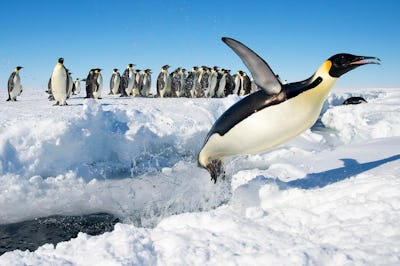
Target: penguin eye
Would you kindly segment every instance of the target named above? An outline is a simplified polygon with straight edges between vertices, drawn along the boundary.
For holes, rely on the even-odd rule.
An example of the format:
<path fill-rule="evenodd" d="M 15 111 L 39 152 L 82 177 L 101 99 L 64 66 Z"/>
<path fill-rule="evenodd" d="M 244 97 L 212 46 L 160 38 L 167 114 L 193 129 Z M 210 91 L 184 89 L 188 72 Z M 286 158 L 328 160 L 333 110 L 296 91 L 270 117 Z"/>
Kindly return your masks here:
<path fill-rule="evenodd" d="M 344 56 L 346 55 L 340 55 L 337 59 L 337 60 L 338 65 L 346 65 L 347 61 L 346 57 Z"/>

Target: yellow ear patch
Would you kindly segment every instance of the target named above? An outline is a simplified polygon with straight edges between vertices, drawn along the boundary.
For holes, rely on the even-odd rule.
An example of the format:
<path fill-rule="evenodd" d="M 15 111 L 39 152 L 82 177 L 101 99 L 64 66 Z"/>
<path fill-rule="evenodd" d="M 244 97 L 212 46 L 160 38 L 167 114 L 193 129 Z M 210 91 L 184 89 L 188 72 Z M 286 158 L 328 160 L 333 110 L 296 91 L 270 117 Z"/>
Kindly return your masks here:
<path fill-rule="evenodd" d="M 326 60 L 328 61 L 325 61 L 324 66 L 325 71 L 328 73 L 329 73 L 329 71 L 332 65 L 332 62 L 330 60 Z"/>

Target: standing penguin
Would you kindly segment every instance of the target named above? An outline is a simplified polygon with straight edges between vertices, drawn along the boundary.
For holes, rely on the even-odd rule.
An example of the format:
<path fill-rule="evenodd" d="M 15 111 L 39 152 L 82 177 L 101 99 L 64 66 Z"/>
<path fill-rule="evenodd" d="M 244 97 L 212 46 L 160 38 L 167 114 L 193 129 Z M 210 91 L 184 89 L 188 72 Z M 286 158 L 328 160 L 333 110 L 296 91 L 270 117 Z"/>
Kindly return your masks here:
<path fill-rule="evenodd" d="M 103 83 L 103 78 L 101 72 L 102 69 L 97 68 L 94 70 L 94 74 L 93 78 L 95 82 L 96 86 L 96 90 L 93 91 L 93 95 L 95 99 L 102 99 L 101 97 L 102 93 Z"/>
<path fill-rule="evenodd" d="M 21 94 L 22 90 L 21 79 L 20 81 L 19 71 L 24 67 L 18 66 L 17 66 L 13 72 L 11 74 L 8 80 L 8 97 L 7 101 L 17 101 L 17 96 L 19 96 Z"/>
<path fill-rule="evenodd" d="M 219 79 L 221 78 L 221 74 L 220 74 L 217 66 L 214 66 L 209 77 L 209 84 L 208 91 L 206 97 L 210 97 L 210 98 L 214 97 L 218 89 L 218 77 Z"/>
<path fill-rule="evenodd" d="M 135 97 L 140 96 L 140 91 L 141 83 L 140 85 L 141 79 L 140 81 L 141 73 L 140 75 L 141 70 L 140 69 L 136 69 L 133 76 L 133 82 L 132 95 Z"/>
<path fill-rule="evenodd" d="M 119 97 L 128 97 L 128 89 L 130 77 L 131 76 L 133 75 L 133 68 L 134 64 L 129 63 L 122 75 L 120 83 L 120 88 L 121 96 Z"/>
<path fill-rule="evenodd" d="M 73 92 L 74 87 L 74 83 L 72 78 L 72 74 L 67 68 L 68 74 L 68 85 L 67 98 L 68 100 Z"/>
<path fill-rule="evenodd" d="M 227 70 L 223 69 L 222 71 L 222 75 L 219 81 L 218 88 L 218 89 L 215 94 L 215 97 L 220 98 L 225 97 L 226 91 L 227 78 L 228 72 Z"/>
<path fill-rule="evenodd" d="M 141 87 L 141 95 L 145 97 L 147 97 L 150 95 L 151 83 L 151 75 L 152 73 L 150 69 L 145 69 L 142 75 L 141 82 L 142 86 Z"/>
<path fill-rule="evenodd" d="M 126 70 L 124 70 L 128 73 L 126 73 L 128 84 L 127 82 L 127 87 L 125 89 L 126 95 L 128 96 L 132 95 L 132 92 L 134 84 L 134 72 L 133 68 L 134 64 L 129 64 Z"/>
<path fill-rule="evenodd" d="M 50 81 L 52 94 L 56 103 L 53 105 L 67 105 L 66 100 L 69 87 L 69 76 L 68 71 L 65 67 L 63 63 L 64 63 L 64 59 L 63 58 L 59 58 L 57 63 L 53 70 Z"/>
<path fill-rule="evenodd" d="M 171 82 L 170 77 L 168 71 L 169 65 L 165 65 L 162 67 L 157 79 L 157 97 L 164 98 L 165 96 L 169 96 L 169 93 L 171 89 Z"/>
<path fill-rule="evenodd" d="M 110 93 L 108 94 L 114 95 L 118 94 L 119 89 L 121 80 L 120 72 L 119 74 L 118 69 L 114 68 L 116 69 L 113 69 L 113 73 L 110 80 Z"/>
<path fill-rule="evenodd" d="M 74 83 L 75 87 L 75 95 L 79 95 L 80 93 L 80 79 L 78 78 L 77 77 Z"/>
<path fill-rule="evenodd" d="M 236 95 L 240 95 L 241 81 L 241 72 L 243 71 L 239 70 L 238 70 L 236 74 L 233 75 L 234 84 L 234 88 L 232 94 Z"/>
<path fill-rule="evenodd" d="M 360 66 L 368 64 L 379 64 L 379 59 L 375 57 L 354 55 L 345 53 L 333 55 L 323 63 L 311 77 L 299 82 L 282 84 L 265 61 L 250 49 L 241 43 L 230 38 L 221 38 L 240 57 L 252 74 L 256 83 L 261 89 L 237 102 L 218 118 L 207 135 L 203 146 L 198 157 L 199 165 L 205 168 L 209 171 L 212 180 L 216 182 L 218 177 L 225 177 L 221 159 L 234 155 L 259 153 L 281 144 L 293 138 L 311 127 L 318 118 L 324 102 L 333 85 L 340 76 Z"/>
<path fill-rule="evenodd" d="M 95 69 L 91 69 L 88 74 L 87 78 L 86 79 L 86 97 L 84 98 L 94 98 L 93 93 L 97 88 L 96 87 L 96 83 L 94 79 L 94 73 Z"/>
<path fill-rule="evenodd" d="M 240 75 L 241 85 L 239 93 L 240 96 L 243 96 L 249 94 L 251 90 L 251 81 L 246 72 L 242 71 L 240 71 Z"/>
<path fill-rule="evenodd" d="M 195 96 L 195 92 L 196 84 L 198 77 L 198 68 L 197 66 L 193 66 L 191 71 L 189 71 L 187 76 L 185 80 L 185 91 L 189 92 L 188 93 L 188 97 L 194 98 Z"/>

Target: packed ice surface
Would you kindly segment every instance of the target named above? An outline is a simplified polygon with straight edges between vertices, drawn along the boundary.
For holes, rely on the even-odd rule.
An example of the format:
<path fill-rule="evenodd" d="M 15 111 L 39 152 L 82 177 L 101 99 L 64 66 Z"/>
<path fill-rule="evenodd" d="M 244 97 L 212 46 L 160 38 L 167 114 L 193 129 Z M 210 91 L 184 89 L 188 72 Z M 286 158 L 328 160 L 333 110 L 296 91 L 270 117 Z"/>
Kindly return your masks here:
<path fill-rule="evenodd" d="M 26 89 L 16 103 L 6 102 L 5 89 L 0 92 L 0 124 L 0 224 L 22 221 L 55 214 L 74 215 L 102 212 L 113 213 L 125 222 L 116 225 L 113 231 L 97 236 L 91 236 L 81 233 L 74 239 L 54 245 L 43 245 L 34 252 L 16 250 L 0 256 L 0 265 L 55 265 L 246 265 L 399 265 L 400 259 L 400 91 L 396 89 L 369 89 L 347 90 L 334 89 L 324 105 L 321 116 L 314 127 L 288 143 L 262 154 L 233 157 L 225 160 L 227 179 L 214 185 L 207 171 L 198 167 L 196 157 L 212 124 L 227 108 L 240 99 L 237 95 L 219 99 L 189 99 L 123 98 L 107 96 L 97 101 L 76 97 L 69 100 L 69 106 L 53 107 L 42 90 Z M 343 106 L 342 101 L 351 96 L 363 96 L 369 103 Z M 250 129 L 243 137 L 251 137 Z"/>

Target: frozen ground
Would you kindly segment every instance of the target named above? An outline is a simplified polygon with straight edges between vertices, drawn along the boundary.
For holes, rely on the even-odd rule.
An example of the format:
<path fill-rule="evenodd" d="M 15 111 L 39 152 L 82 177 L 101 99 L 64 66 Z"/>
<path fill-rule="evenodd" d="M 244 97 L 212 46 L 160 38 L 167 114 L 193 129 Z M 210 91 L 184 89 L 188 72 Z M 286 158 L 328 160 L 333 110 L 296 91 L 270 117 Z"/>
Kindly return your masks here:
<path fill-rule="evenodd" d="M 253 265 L 400 265 L 400 89 L 376 89 L 340 90 L 334 88 L 325 105 L 320 119 L 313 128 L 287 144 L 263 154 L 229 158 L 226 165 L 228 179 L 214 185 L 206 171 L 197 167 L 196 157 L 205 136 L 216 118 L 240 98 L 232 96 L 224 99 L 166 99 L 140 98 L 124 99 L 108 95 L 98 101 L 76 97 L 69 100 L 69 107 L 53 107 L 42 90 L 25 90 L 16 103 L 7 102 L 4 88 L 0 93 L 0 155 L 0 224 L 19 222 L 52 215 L 77 215 L 104 212 L 118 216 L 124 222 L 116 224 L 113 231 L 95 237 L 82 233 L 70 241 L 44 245 L 33 252 L 17 250 L 0 255 L 0 265 Z M 352 95 L 364 97 L 369 103 L 342 107 L 343 100 Z"/>

